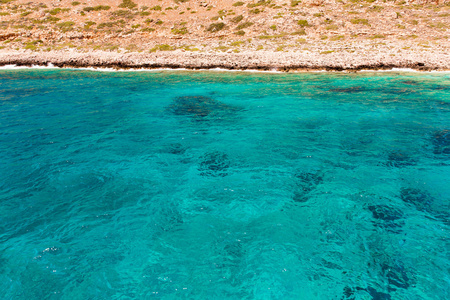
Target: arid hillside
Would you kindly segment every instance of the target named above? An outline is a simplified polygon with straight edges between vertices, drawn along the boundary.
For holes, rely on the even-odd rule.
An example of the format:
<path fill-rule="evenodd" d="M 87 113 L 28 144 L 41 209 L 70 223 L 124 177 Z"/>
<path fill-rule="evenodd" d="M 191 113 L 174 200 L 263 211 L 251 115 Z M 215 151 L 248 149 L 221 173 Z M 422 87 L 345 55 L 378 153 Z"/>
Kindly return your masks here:
<path fill-rule="evenodd" d="M 192 51 L 197 52 L 237 52 L 253 50 L 293 52 L 306 52 L 325 54 L 344 52 L 348 54 L 359 50 L 376 51 L 380 49 L 392 49 L 394 55 L 403 51 L 425 52 L 429 51 L 448 52 L 450 31 L 450 0 L 428 3 L 421 1 L 411 2 L 403 0 L 390 1 L 370 0 L 312 0 L 292 1 L 282 0 L 240 1 L 210 0 L 128 0 L 80 1 L 63 0 L 57 1 L 0 0 L 0 49 L 40 51 L 64 50 L 82 52 L 97 50 L 120 52 Z"/>

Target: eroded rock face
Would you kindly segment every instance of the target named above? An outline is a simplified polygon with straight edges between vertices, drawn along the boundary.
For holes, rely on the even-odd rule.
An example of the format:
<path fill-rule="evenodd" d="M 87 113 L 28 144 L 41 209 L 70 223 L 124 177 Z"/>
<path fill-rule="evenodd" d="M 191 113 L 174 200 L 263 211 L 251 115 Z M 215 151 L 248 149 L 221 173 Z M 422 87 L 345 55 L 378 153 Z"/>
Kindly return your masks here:
<path fill-rule="evenodd" d="M 222 152 L 214 151 L 206 154 L 202 156 L 200 164 L 198 168 L 202 176 L 219 177 L 217 176 L 223 177 L 228 175 L 227 171 L 229 167 L 229 162 L 228 155 Z"/>
<path fill-rule="evenodd" d="M 432 142 L 434 146 L 434 151 L 432 151 L 436 154 L 450 154 L 450 130 L 446 129 L 440 131 L 438 131 L 433 134 L 432 138 Z"/>
<path fill-rule="evenodd" d="M 237 109 L 221 102 L 205 96 L 182 96 L 174 99 L 172 103 L 168 108 L 169 111 L 176 115 L 187 116 L 198 118 L 203 118 L 209 116 L 220 115 L 231 111 L 235 111 Z"/>

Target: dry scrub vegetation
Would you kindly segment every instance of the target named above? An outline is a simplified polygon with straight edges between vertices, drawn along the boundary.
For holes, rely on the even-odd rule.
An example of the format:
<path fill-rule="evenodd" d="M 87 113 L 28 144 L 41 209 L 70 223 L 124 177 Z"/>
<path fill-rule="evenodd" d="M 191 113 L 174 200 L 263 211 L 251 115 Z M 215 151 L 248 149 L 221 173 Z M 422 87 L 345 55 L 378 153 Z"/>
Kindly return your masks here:
<path fill-rule="evenodd" d="M 297 51 L 313 51 L 317 53 L 351 52 L 362 47 L 370 51 L 376 51 L 381 47 L 399 47 L 400 51 L 426 51 L 431 48 L 448 49 L 448 38 L 450 34 L 450 0 L 427 1 L 383 0 L 303 0 L 299 1 L 273 0 L 230 1 L 226 0 L 116 0 L 94 1 L 77 1 L 65 0 L 57 1 L 0 0 L 0 49 L 24 49 L 32 51 L 48 51 L 62 49 L 73 51 L 85 51 L 98 50 L 126 52 L 188 51 L 211 52 L 239 52 L 244 50 Z"/>

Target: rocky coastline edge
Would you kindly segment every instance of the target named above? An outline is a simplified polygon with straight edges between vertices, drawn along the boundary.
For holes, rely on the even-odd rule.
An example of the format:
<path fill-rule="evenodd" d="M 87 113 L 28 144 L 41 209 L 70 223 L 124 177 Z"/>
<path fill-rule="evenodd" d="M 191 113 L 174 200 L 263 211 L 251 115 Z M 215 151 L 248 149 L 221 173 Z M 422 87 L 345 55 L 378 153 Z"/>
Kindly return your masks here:
<path fill-rule="evenodd" d="M 260 52 L 250 51 L 238 53 L 201 53 L 176 51 L 149 53 L 122 53 L 102 51 L 81 52 L 67 51 L 34 52 L 26 51 L 0 51 L 0 66 L 14 65 L 19 66 L 44 66 L 51 65 L 63 68 L 100 68 L 123 69 L 175 69 L 204 70 L 213 69 L 271 71 L 287 72 L 292 71 L 347 71 L 409 69 L 420 71 L 450 71 L 450 53 L 413 53 L 397 56 L 387 53 L 369 54 L 347 54 L 337 53 L 317 54 L 290 52 Z"/>

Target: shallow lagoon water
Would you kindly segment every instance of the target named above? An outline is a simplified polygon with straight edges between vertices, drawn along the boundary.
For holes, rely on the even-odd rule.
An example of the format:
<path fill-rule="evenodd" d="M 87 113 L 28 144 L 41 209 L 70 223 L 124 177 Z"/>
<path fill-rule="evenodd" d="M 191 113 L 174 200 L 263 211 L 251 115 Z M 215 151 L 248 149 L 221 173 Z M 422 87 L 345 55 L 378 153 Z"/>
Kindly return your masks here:
<path fill-rule="evenodd" d="M 349 74 L 327 73 L 271 74 L 192 72 L 98 72 L 75 70 L 0 70 L 0 293 L 3 299 L 396 299 L 450 299 L 449 221 L 450 206 L 450 75 L 423 73 L 371 73 Z"/>

